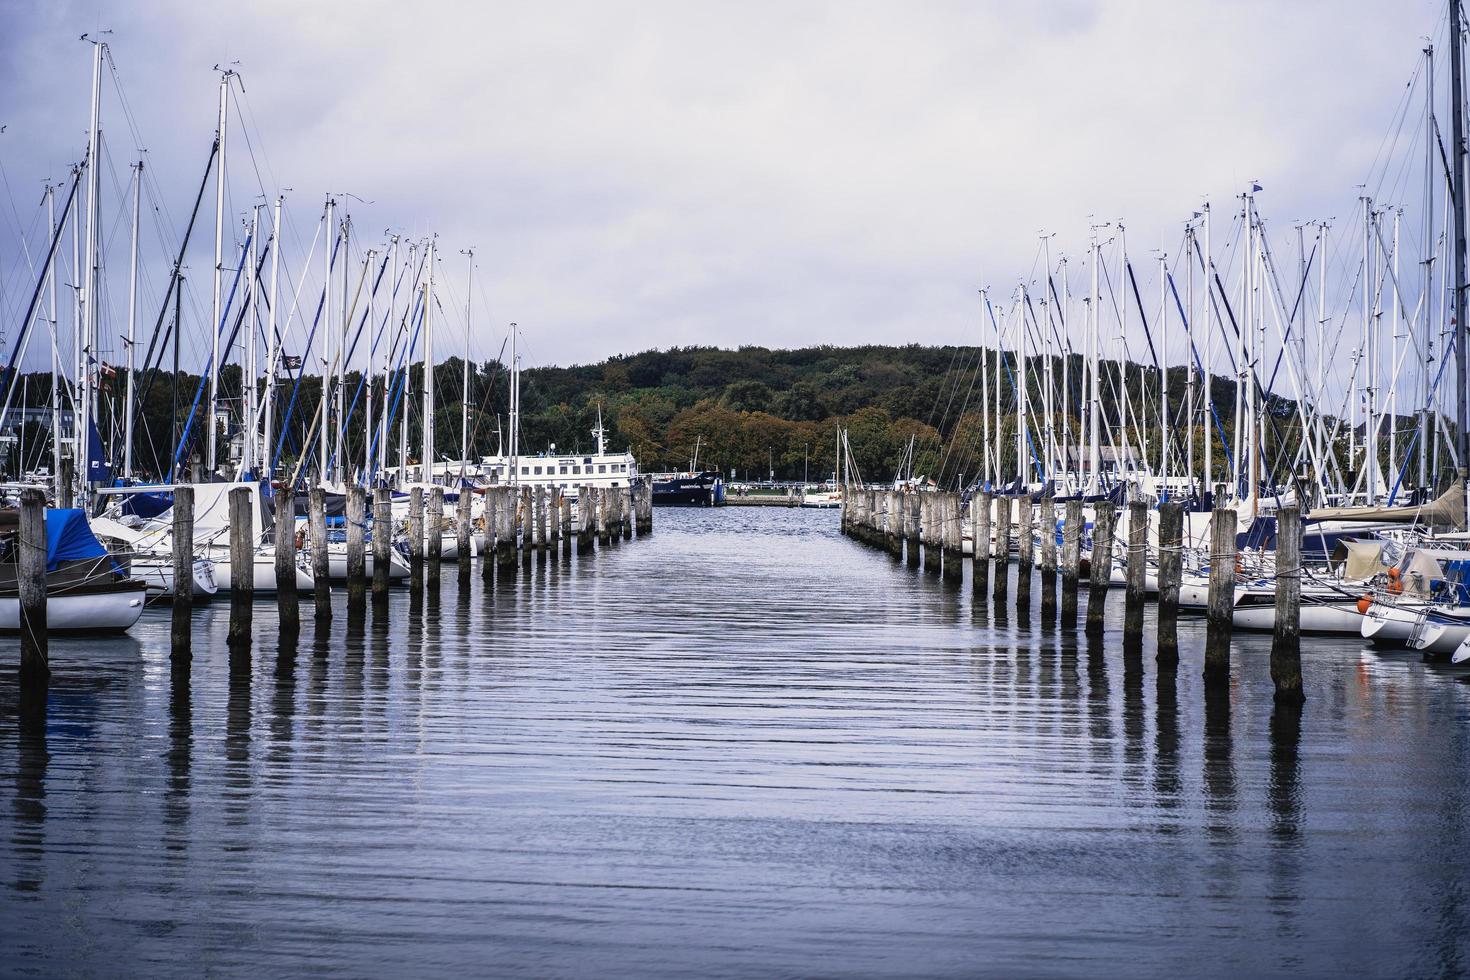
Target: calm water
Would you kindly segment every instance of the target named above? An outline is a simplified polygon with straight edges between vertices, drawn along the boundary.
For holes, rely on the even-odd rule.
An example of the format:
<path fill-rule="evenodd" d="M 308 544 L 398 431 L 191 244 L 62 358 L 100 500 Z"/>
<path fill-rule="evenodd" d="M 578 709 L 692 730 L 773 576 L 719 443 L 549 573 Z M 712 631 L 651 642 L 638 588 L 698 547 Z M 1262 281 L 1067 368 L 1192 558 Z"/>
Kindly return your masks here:
<path fill-rule="evenodd" d="M 1206 699 L 1199 674 L 1202 626 L 1183 625 L 1178 675 L 1158 676 L 1152 646 L 1126 653 L 1115 629 L 1097 644 L 1009 609 L 998 621 L 968 597 L 837 536 L 835 512 L 659 511 L 657 534 L 582 565 L 539 564 L 507 588 L 461 592 L 449 565 L 442 594 L 420 606 L 395 593 L 388 614 L 351 623 L 340 601 L 332 628 L 316 633 L 307 600 L 298 648 L 281 650 L 271 603 L 256 604 L 256 648 L 233 659 L 224 646 L 228 604 L 197 611 L 191 679 L 173 677 L 167 653 L 167 611 L 151 611 L 126 640 L 52 643 L 54 675 L 44 730 L 22 721 L 15 700 L 15 641 L 5 640 L 0 691 L 0 972 L 39 974 L 429 974 L 642 975 L 1462 974 L 1470 967 L 1470 689 L 1456 673 L 1346 642 L 1305 641 L 1307 706 L 1298 718 L 1272 711 L 1266 641 L 1238 638 L 1229 693 Z"/>

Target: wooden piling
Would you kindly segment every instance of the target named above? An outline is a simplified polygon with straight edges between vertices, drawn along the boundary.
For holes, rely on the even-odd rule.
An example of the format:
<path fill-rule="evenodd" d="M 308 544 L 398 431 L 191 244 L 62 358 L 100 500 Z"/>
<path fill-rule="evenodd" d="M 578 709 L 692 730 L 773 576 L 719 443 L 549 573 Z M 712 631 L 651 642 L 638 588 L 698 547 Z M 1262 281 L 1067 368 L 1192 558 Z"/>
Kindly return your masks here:
<path fill-rule="evenodd" d="M 488 584 L 493 581 L 496 566 L 500 550 L 499 541 L 500 500 L 502 495 L 501 487 L 492 487 L 481 494 L 483 535 L 484 544 L 480 554 L 482 580 Z"/>
<path fill-rule="evenodd" d="M 981 491 L 971 500 L 973 545 L 972 556 L 972 593 L 983 600 L 988 598 L 992 541 L 991 534 L 992 496 L 988 491 Z"/>
<path fill-rule="evenodd" d="M 1008 591 L 1012 512 L 1012 501 L 1010 497 L 998 495 L 994 498 L 996 507 L 996 515 L 993 553 L 995 561 L 994 577 L 992 584 L 992 594 L 997 600 L 1005 597 Z"/>
<path fill-rule="evenodd" d="M 559 488 L 554 486 L 549 489 L 548 510 L 548 549 L 554 556 L 560 547 L 561 535 L 560 521 L 561 519 L 560 508 L 562 494 Z"/>
<path fill-rule="evenodd" d="M 1160 504 L 1157 621 L 1157 659 L 1162 663 L 1173 666 L 1178 660 L 1177 626 L 1182 565 L 1183 505 L 1175 500 Z"/>
<path fill-rule="evenodd" d="M 441 583 L 444 519 L 444 487 L 434 486 L 429 493 L 426 536 L 427 583 L 430 589 L 437 589 Z"/>
<path fill-rule="evenodd" d="M 18 536 L 18 549 L 16 569 L 19 605 L 20 649 L 19 683 L 22 688 L 33 692 L 44 690 L 49 678 L 49 646 L 47 620 L 47 591 L 46 584 L 47 544 L 45 496 L 41 488 L 29 487 L 21 490 Z"/>
<path fill-rule="evenodd" d="M 423 587 L 425 530 L 424 523 L 424 493 L 422 487 L 411 487 L 410 494 L 408 524 L 407 530 L 410 565 L 410 589 L 416 593 Z"/>
<path fill-rule="evenodd" d="M 467 486 L 461 486 L 458 491 L 456 502 L 456 548 L 458 559 L 458 570 L 461 581 L 467 578 L 471 567 L 473 546 L 472 539 L 472 523 L 471 508 L 473 500 L 473 491 Z"/>
<path fill-rule="evenodd" d="M 942 524 L 943 556 L 943 578 L 951 584 L 958 585 L 963 581 L 963 532 L 960 494 L 956 492 L 942 494 L 943 520 Z"/>
<path fill-rule="evenodd" d="M 249 643 L 253 608 L 255 539 L 253 523 L 252 492 L 248 487 L 236 487 L 228 494 L 230 555 L 230 617 L 226 643 L 233 645 Z M 189 574 L 192 592 L 192 561 Z"/>
<path fill-rule="evenodd" d="M 520 494 L 520 504 L 518 510 L 520 525 L 521 560 L 529 566 L 535 546 L 534 537 L 535 528 L 534 521 L 534 508 L 533 491 L 530 486 L 522 486 Z"/>
<path fill-rule="evenodd" d="M 545 487 L 538 486 L 533 489 L 532 497 L 533 507 L 532 513 L 534 522 L 533 539 L 534 547 L 538 550 L 544 550 L 548 541 L 547 498 L 547 491 Z"/>
<path fill-rule="evenodd" d="M 1077 613 L 1077 604 L 1080 568 L 1081 542 L 1084 522 L 1083 505 L 1079 499 L 1065 501 L 1064 512 L 1063 541 L 1061 560 L 1062 593 L 1061 600 L 1061 617 L 1067 621 L 1075 621 Z"/>
<path fill-rule="evenodd" d="M 622 536 L 625 540 L 633 538 L 633 514 L 634 506 L 631 486 L 619 489 L 620 503 L 620 520 L 622 531 Z"/>
<path fill-rule="evenodd" d="M 1110 501 L 1101 501 L 1096 504 L 1089 581 L 1089 604 L 1086 621 L 1087 630 L 1098 631 L 1103 628 L 1107 596 L 1110 584 L 1113 556 L 1116 513 L 1115 505 Z"/>
<path fill-rule="evenodd" d="M 367 510 L 366 491 L 364 487 L 355 485 L 348 488 L 346 503 L 346 566 L 349 606 L 359 607 L 365 603 L 367 590 L 366 571 L 366 526 Z"/>
<path fill-rule="evenodd" d="M 1054 496 L 1048 491 L 1040 501 L 1039 535 L 1041 548 L 1041 567 L 1043 578 L 1041 597 L 1041 608 L 1044 616 L 1054 615 L 1056 603 L 1055 585 L 1057 569 L 1056 511 Z"/>
<path fill-rule="evenodd" d="M 610 537 L 608 522 L 608 507 L 606 487 L 595 487 L 594 492 L 597 540 L 600 547 L 605 547 L 609 545 Z"/>
<path fill-rule="evenodd" d="M 592 549 L 593 523 L 596 505 L 593 489 L 586 485 L 580 485 L 578 491 L 577 536 L 576 551 L 579 556 L 587 553 Z"/>
<path fill-rule="evenodd" d="M 374 491 L 372 526 L 372 550 L 373 558 L 372 581 L 372 594 L 375 601 L 380 602 L 387 601 L 390 579 L 390 560 L 393 530 L 390 492 L 388 488 L 379 486 Z"/>
<path fill-rule="evenodd" d="M 1276 600 L 1270 670 L 1275 687 L 1275 700 L 1291 704 L 1301 704 L 1305 699 L 1302 683 L 1300 653 L 1301 546 L 1301 513 L 1298 505 L 1283 506 L 1277 511 Z"/>
<path fill-rule="evenodd" d="M 572 551 L 574 532 L 571 513 L 572 501 L 571 496 L 564 488 L 559 495 L 559 523 L 561 538 L 561 553 L 563 557 L 569 557 Z M 648 532 L 642 530 L 640 525 L 639 537 Z"/>
<path fill-rule="evenodd" d="M 1029 607 L 1032 574 L 1034 570 L 1035 509 L 1029 494 L 1023 493 L 1016 498 L 1018 524 L 1017 551 L 1017 585 L 1016 602 L 1019 607 Z"/>
<path fill-rule="evenodd" d="M 516 514 L 519 497 L 516 487 L 509 486 L 490 491 L 495 498 L 495 503 L 491 506 L 494 512 L 493 531 L 495 542 L 495 565 L 503 574 L 514 575 L 518 564 L 518 554 L 516 532 Z"/>
<path fill-rule="evenodd" d="M 311 543 L 311 563 L 313 576 L 314 608 L 316 619 L 329 621 L 332 617 L 330 582 L 330 556 L 325 517 L 325 488 L 315 487 L 309 491 L 308 510 L 309 532 Z"/>
<path fill-rule="evenodd" d="M 1136 642 L 1141 640 L 1146 590 L 1148 506 L 1143 500 L 1136 500 L 1129 503 L 1128 545 L 1126 573 L 1124 637 L 1126 642 Z"/>
<path fill-rule="evenodd" d="M 194 487 L 181 484 L 174 489 L 172 539 L 173 603 L 171 622 L 171 657 L 176 660 L 188 660 L 192 658 L 193 573 Z"/>
<path fill-rule="evenodd" d="M 294 489 L 288 485 L 274 489 L 274 568 L 277 598 L 279 628 L 282 633 L 292 637 L 299 629 L 300 608 L 297 584 L 295 524 L 294 517 Z"/>
<path fill-rule="evenodd" d="M 1204 672 L 1207 683 L 1227 683 L 1229 674 L 1235 586 L 1236 538 L 1237 515 L 1234 509 L 1218 508 L 1212 513 L 1209 587 L 1207 603 L 1207 631 Z"/>

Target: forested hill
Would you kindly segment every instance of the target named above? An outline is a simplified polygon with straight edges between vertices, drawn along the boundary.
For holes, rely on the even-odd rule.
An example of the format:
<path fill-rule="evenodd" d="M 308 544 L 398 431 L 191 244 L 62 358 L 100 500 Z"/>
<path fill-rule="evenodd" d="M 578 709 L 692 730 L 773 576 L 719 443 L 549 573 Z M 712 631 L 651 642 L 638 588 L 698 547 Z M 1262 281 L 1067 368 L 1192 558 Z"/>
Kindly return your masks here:
<path fill-rule="evenodd" d="M 700 466 L 749 478 L 824 479 L 833 472 L 838 426 L 849 428 L 851 449 L 864 479 L 891 479 L 912 439 L 916 450 L 915 472 L 952 482 L 977 474 L 982 445 L 998 440 L 982 433 L 980 364 L 993 390 L 1000 367 L 1001 436 L 992 451 L 998 453 L 1003 473 L 1015 471 L 1013 354 L 998 367 L 993 349 L 909 345 L 805 348 L 795 350 L 682 348 L 617 356 L 597 364 L 523 369 L 521 450 L 527 452 L 590 450 L 600 406 L 612 451 L 631 448 L 644 472 L 685 468 L 698 441 Z M 141 476 L 165 475 L 174 458 L 197 459 L 203 443 L 204 388 L 198 375 L 151 371 L 139 376 L 135 453 Z M 277 390 L 272 457 L 285 466 L 301 456 L 303 440 L 315 437 L 320 377 L 282 378 Z M 508 375 L 502 363 L 475 364 L 469 382 L 469 436 L 473 455 L 495 452 L 507 427 Z M 460 458 L 464 362 L 453 358 L 436 365 L 436 456 Z M 359 466 L 368 443 L 365 409 L 384 404 L 380 379 L 369 397 L 355 371 L 346 377 L 346 458 Z M 106 370 L 99 412 L 101 433 L 113 459 L 121 459 L 124 370 Z M 421 365 L 414 364 L 405 386 L 395 380 L 392 405 L 408 405 L 409 458 L 420 458 Z M 220 372 L 221 415 L 238 420 L 242 401 L 239 368 L 230 364 Z M 47 465 L 50 440 L 38 421 L 26 427 L 26 468 Z M 1157 388 L 1157 372 L 1129 365 L 1126 387 L 1145 402 Z M 25 403 L 35 407 L 49 405 L 49 375 L 37 373 L 26 378 Z M 1033 419 L 1041 414 L 1042 357 L 1030 357 L 1028 377 Z M 1076 430 L 1081 360 L 1073 354 L 1070 374 L 1071 418 L 1057 421 Z M 1113 417 L 1119 365 L 1104 362 L 1104 403 Z M 1171 405 L 1183 404 L 1184 370 L 1170 368 Z M 1214 378 L 1218 415 L 1231 406 L 1232 385 Z M 233 421 L 220 440 L 225 445 L 239 425 Z M 189 445 L 178 454 L 174 447 L 185 432 Z"/>

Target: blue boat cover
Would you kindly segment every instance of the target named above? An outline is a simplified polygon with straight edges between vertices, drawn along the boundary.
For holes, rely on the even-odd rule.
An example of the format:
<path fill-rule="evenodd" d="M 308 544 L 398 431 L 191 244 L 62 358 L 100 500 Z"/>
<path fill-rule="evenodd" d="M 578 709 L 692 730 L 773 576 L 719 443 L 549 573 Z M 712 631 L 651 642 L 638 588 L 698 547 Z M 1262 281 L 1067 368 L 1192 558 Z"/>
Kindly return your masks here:
<path fill-rule="evenodd" d="M 59 568 L 60 562 L 65 561 L 105 557 L 108 553 L 92 532 L 83 509 L 47 509 L 45 523 L 47 538 L 47 569 L 53 571 Z"/>

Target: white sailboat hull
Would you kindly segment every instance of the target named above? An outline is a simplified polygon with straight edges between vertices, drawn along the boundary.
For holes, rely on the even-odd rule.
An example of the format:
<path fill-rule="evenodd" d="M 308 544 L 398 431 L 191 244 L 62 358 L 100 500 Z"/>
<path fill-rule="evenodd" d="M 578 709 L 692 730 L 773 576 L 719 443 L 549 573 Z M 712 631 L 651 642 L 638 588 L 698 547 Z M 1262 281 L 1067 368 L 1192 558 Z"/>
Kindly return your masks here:
<path fill-rule="evenodd" d="M 111 589 L 103 592 L 64 592 L 47 595 L 47 631 L 53 634 L 95 634 L 124 632 L 131 628 L 141 616 L 145 604 L 146 586 L 139 582 L 136 588 Z M 18 597 L 0 597 L 0 632 L 17 633 L 20 628 L 20 605 Z"/>

